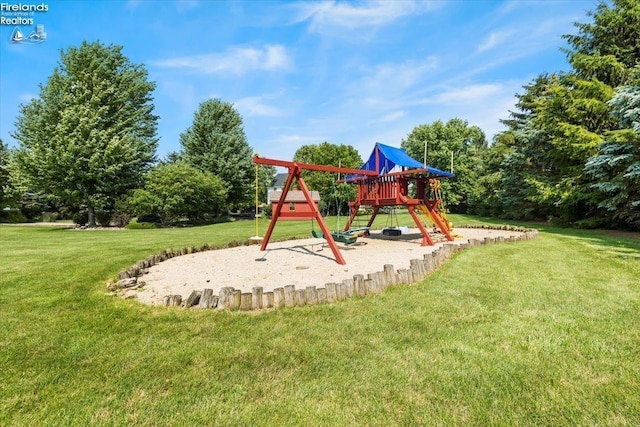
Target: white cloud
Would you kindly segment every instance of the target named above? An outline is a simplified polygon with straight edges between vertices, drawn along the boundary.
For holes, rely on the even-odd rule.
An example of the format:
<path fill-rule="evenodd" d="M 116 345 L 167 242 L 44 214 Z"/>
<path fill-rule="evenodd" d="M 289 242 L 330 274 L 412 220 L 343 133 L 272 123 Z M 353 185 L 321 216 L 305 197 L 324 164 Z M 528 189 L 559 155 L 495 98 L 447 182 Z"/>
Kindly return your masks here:
<path fill-rule="evenodd" d="M 358 3 L 350 2 L 325 1 L 319 2 L 303 2 L 296 4 L 299 11 L 296 22 L 309 21 L 309 30 L 318 32 L 332 28 L 342 28 L 350 30 L 361 28 L 377 27 L 388 24 L 405 16 L 423 12 L 434 8 L 438 6 L 436 2 L 408 0 L 400 1 L 378 0 L 380 1 L 366 1 Z"/>
<path fill-rule="evenodd" d="M 514 32 L 510 30 L 505 31 L 495 31 L 489 34 L 478 46 L 475 53 L 482 53 L 490 50 L 497 46 L 501 45 L 507 41 L 512 37 Z"/>
<path fill-rule="evenodd" d="M 325 141 L 330 140 L 325 136 L 304 135 L 296 134 L 288 134 L 284 135 L 280 135 L 273 141 L 282 144 L 296 146 L 296 147 L 307 144 L 318 144 Z"/>
<path fill-rule="evenodd" d="M 276 107 L 265 102 L 266 99 L 274 98 L 272 96 L 252 96 L 239 99 L 234 102 L 234 106 L 244 115 L 249 116 L 260 116 L 275 117 L 283 115 L 283 111 Z"/>
<path fill-rule="evenodd" d="M 365 70 L 369 73 L 364 76 L 360 82 L 361 86 L 365 89 L 371 89 L 378 90 L 389 86 L 405 89 L 413 86 L 424 78 L 428 73 L 437 67 L 439 61 L 434 57 L 430 57 L 422 61 L 408 61 L 400 64 L 388 63 L 378 65 L 369 70 Z"/>
<path fill-rule="evenodd" d="M 380 122 L 393 122 L 405 116 L 405 112 L 403 111 L 394 111 L 379 119 Z"/>
<path fill-rule="evenodd" d="M 452 105 L 471 104 L 475 104 L 489 99 L 502 91 L 503 87 L 501 84 L 473 84 L 471 85 L 454 88 L 437 94 L 429 98 L 426 102 L 431 103 Z"/>
<path fill-rule="evenodd" d="M 401 63 L 386 63 L 362 69 L 362 76 L 348 85 L 346 99 L 348 108 L 360 108 L 364 107 L 384 110 L 397 109 L 399 100 L 414 92 L 418 86 L 422 86 L 438 66 L 437 58 L 430 57 L 421 61 L 408 61 Z"/>
<path fill-rule="evenodd" d="M 240 75 L 250 71 L 264 71 L 287 70 L 291 65 L 291 59 L 284 46 L 280 45 L 266 45 L 261 48 L 239 47 L 231 48 L 223 53 L 214 53 L 198 55 L 179 57 L 156 61 L 151 64 L 161 68 L 179 68 L 191 70 L 205 74 L 220 73 L 228 72 L 236 75 Z"/>

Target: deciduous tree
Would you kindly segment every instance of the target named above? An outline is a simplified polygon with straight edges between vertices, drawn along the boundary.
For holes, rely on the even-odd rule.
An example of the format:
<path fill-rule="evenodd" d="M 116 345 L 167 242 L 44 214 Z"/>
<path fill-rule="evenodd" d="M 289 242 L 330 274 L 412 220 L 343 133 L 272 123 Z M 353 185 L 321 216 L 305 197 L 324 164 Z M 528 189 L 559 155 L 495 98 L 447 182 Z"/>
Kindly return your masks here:
<path fill-rule="evenodd" d="M 430 124 L 418 125 L 402 142 L 402 146 L 410 156 L 421 161 L 425 161 L 429 165 L 448 172 L 452 167 L 456 177 L 452 180 L 443 180 L 443 194 L 448 208 L 455 212 L 466 212 L 468 204 L 473 201 L 478 190 L 478 172 L 481 166 L 481 153 L 487 149 L 487 142 L 484 134 L 478 126 L 470 126 L 467 121 L 455 118 L 444 123 L 439 120 Z"/>
<path fill-rule="evenodd" d="M 221 179 L 208 172 L 203 172 L 183 162 L 165 163 L 153 168 L 148 175 L 145 187 L 134 191 L 129 201 L 136 215 L 151 214 L 159 214 L 165 224 L 186 216 L 191 222 L 195 223 L 203 219 L 206 214 L 216 213 L 224 203 L 226 195 L 226 189 Z"/>
<path fill-rule="evenodd" d="M 355 199 L 355 188 L 347 184 L 337 184 L 337 179 L 345 177 L 335 173 L 327 173 L 307 170 L 302 173 L 306 184 L 310 189 L 319 191 L 322 200 L 321 207 L 323 212 L 330 214 L 335 214 L 339 211 L 344 212 L 350 200 Z M 349 168 L 358 168 L 362 166 L 363 162 L 357 150 L 352 145 L 336 144 L 324 142 L 320 144 L 304 145 L 298 149 L 294 155 L 294 161 L 298 162 Z"/>
<path fill-rule="evenodd" d="M 156 85 L 147 80 L 147 72 L 143 65 L 132 63 L 122 52 L 122 46 L 105 46 L 98 42 L 90 43 L 84 42 L 79 46 L 61 52 L 60 60 L 46 84 L 40 86 L 40 95 L 21 107 L 14 136 L 19 142 L 18 160 L 20 167 L 36 189 L 55 196 L 70 209 L 87 208 L 90 227 L 95 225 L 95 209 L 112 205 L 116 198 L 141 185 L 144 175 L 154 160 L 157 143 L 156 132 L 157 117 L 153 115 L 152 92 Z"/>

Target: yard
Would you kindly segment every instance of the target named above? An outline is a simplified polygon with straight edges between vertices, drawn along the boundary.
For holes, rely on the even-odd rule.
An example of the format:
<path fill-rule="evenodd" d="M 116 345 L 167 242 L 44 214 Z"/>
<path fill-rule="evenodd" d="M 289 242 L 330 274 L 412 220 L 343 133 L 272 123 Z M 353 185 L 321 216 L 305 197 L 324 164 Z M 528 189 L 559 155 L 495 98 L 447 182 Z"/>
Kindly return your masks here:
<path fill-rule="evenodd" d="M 135 261 L 166 248 L 207 243 L 220 245 L 255 234 L 253 221 L 240 221 L 203 227 L 141 230 L 79 231 L 40 227 L 0 227 L 0 425 L 341 425 L 617 425 L 640 425 L 640 237 L 631 234 L 570 230 L 542 226 L 536 240 L 478 247 L 458 254 L 444 266 L 418 285 L 391 288 L 385 293 L 323 306 L 290 308 L 249 314 L 145 306 L 137 302 L 104 295 L 106 282 Z M 277 225 L 274 238 L 310 235 L 309 222 L 286 222 Z M 453 223 L 478 223 L 478 218 L 452 216 Z"/>

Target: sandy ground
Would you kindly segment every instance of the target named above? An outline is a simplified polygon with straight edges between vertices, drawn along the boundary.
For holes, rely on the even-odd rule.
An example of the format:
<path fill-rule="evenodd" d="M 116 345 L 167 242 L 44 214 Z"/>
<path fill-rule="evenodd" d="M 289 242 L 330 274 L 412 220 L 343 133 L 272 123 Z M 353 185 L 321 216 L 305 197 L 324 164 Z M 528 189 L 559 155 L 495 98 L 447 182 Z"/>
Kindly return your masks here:
<path fill-rule="evenodd" d="M 340 282 L 357 274 L 365 274 L 382 271 L 385 264 L 393 264 L 396 270 L 410 267 L 410 259 L 416 259 L 439 248 L 445 241 L 432 246 L 421 246 L 421 236 L 417 229 L 410 229 L 409 233 L 396 237 L 383 236 L 380 232 L 372 232 L 371 236 L 358 238 L 356 244 L 348 245 L 338 244 L 342 254 L 346 261 L 346 265 L 340 265 L 335 261 L 332 251 L 323 239 L 314 238 L 270 243 L 265 251 L 261 251 L 258 245 L 208 251 L 173 258 L 150 268 L 149 273 L 138 279 L 146 283 L 144 287 L 131 292 L 140 302 L 161 306 L 164 295 L 179 294 L 185 299 L 194 290 L 213 289 L 214 295 L 219 293 L 220 288 L 227 286 L 249 293 L 254 286 L 262 286 L 265 292 L 288 285 L 295 285 L 298 289 L 313 285 L 321 287 L 330 282 Z M 517 235 L 522 233 L 511 231 L 476 229 L 454 229 L 455 244 L 467 243 L 468 239 Z"/>

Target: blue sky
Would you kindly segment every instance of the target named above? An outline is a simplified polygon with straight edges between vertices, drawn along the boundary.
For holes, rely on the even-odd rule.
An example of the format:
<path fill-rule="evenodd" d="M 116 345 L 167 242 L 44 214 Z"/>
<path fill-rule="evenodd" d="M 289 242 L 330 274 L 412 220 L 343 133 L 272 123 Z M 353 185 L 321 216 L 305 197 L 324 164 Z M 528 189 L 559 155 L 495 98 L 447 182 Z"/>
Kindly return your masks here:
<path fill-rule="evenodd" d="M 15 25 L 0 25 L 0 138 L 14 148 L 18 143 L 10 137 L 21 104 L 36 96 L 60 59 L 60 50 L 79 45 L 83 40 L 122 45 L 124 54 L 134 63 L 143 63 L 157 86 L 154 95 L 155 113 L 158 117 L 159 157 L 180 149 L 179 136 L 191 124 L 199 103 L 214 97 L 233 103 L 242 116 L 249 144 L 259 155 L 289 160 L 301 145 L 325 142 L 354 145 L 365 159 L 377 141 L 397 147 L 415 126 L 458 117 L 480 127 L 490 139 L 503 128 L 499 121 L 514 107 L 516 93 L 540 73 L 568 70 L 561 35 L 575 32 L 574 22 L 589 22 L 586 12 L 597 7 L 594 0 L 485 1 L 481 0 L 393 1 L 215 1 L 195 0 L 161 1 L 131 0 L 125 1 L 21 0 L 8 4 L 47 5 L 47 11 L 32 13 L 33 24 L 18 27 L 25 36 L 35 30 L 35 24 L 45 25 L 46 41 L 35 44 L 10 42 Z M 4 19 L 15 17 L 3 12 Z"/>

